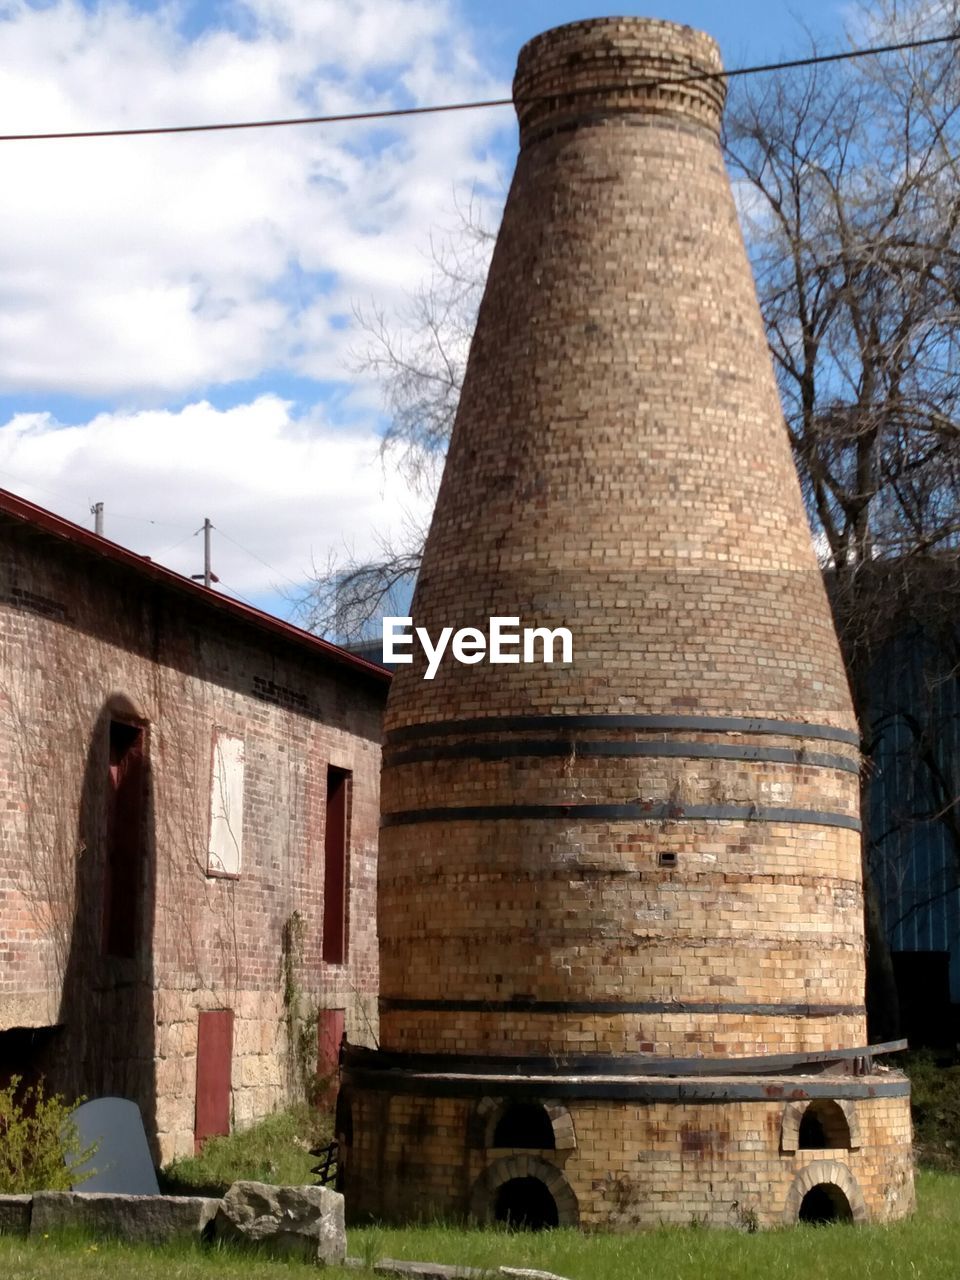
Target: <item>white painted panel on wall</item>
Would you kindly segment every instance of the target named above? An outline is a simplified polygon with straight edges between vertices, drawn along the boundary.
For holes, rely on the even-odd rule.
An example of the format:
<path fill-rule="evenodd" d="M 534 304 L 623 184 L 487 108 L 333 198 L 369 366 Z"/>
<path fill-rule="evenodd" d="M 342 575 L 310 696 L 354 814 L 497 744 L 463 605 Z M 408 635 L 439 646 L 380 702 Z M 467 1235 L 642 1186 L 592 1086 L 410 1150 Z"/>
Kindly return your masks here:
<path fill-rule="evenodd" d="M 244 770 L 244 740 L 217 730 L 214 742 L 211 788 L 210 829 L 207 869 L 209 874 L 222 875 L 238 875 L 241 871 Z"/>

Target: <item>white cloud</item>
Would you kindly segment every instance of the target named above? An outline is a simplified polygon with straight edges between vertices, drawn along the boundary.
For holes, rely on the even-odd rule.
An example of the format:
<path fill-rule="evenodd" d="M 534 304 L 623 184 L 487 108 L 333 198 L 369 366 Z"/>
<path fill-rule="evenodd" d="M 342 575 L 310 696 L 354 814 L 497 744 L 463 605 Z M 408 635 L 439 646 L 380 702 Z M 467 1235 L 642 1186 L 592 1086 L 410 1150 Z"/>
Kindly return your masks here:
<path fill-rule="evenodd" d="M 337 3 L 306 3 L 302 0 L 248 0 L 248 8 L 264 25 L 282 38 L 297 37 L 299 49 L 306 44 L 322 51 L 324 63 L 346 68 L 358 63 L 366 66 L 393 66 L 410 61 L 433 42 L 448 35 L 451 18 L 448 4 L 434 0 L 342 0 Z"/>
<path fill-rule="evenodd" d="M 431 228 L 448 211 L 455 186 L 498 181 L 488 144 L 510 113 L 473 112 L 393 125 L 296 128 L 227 134 L 4 144 L 4 197 L 0 205 L 0 390 L 153 398 L 191 392 L 285 367 L 310 376 L 339 376 L 348 337 L 341 328 L 299 320 L 318 309 L 350 315 L 352 300 L 374 295 L 388 307 L 423 274 L 422 250 Z M 0 6 L 4 62 L 0 106 L 6 132 L 238 120 L 502 95 L 505 88 L 486 77 L 445 0 L 251 0 L 230 10 L 243 32 L 217 29 L 189 41 L 176 29 L 177 5 L 143 13 L 118 0 L 89 9 L 76 0 L 60 0 L 42 7 L 14 0 Z"/>
<path fill-rule="evenodd" d="M 16 415 L 0 427 L 0 485 L 90 528 L 89 505 L 96 500 L 105 502 L 105 535 L 188 576 L 202 569 L 202 540 L 192 534 L 207 516 L 214 523 L 214 570 L 231 589 L 252 598 L 303 582 L 312 559 L 323 569 L 330 553 L 371 554 L 378 534 L 398 531 L 409 517 L 424 519 L 426 505 L 407 491 L 392 469 L 383 470 L 378 457 L 379 438 L 372 432 L 347 432 L 322 421 L 293 418 L 289 403 L 267 394 L 247 404 L 220 411 L 206 402 L 193 403 L 176 412 L 162 410 L 104 413 L 81 425 L 63 426 L 46 413 Z"/>

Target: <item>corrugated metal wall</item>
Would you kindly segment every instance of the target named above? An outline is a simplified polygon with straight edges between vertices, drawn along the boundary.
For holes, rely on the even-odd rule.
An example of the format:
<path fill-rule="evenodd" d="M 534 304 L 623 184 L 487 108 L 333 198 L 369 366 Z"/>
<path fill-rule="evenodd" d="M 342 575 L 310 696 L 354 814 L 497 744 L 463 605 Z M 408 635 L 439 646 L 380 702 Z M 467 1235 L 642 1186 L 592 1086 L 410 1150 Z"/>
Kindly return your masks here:
<path fill-rule="evenodd" d="M 876 738 L 868 805 L 870 862 L 879 894 L 891 950 L 950 952 L 951 998 L 960 1002 L 960 895 L 957 872 L 960 848 L 949 821 L 955 815 L 945 812 L 943 796 L 960 797 L 960 684 L 948 658 L 914 631 L 897 637 L 874 668 L 871 689 L 870 737 Z"/>

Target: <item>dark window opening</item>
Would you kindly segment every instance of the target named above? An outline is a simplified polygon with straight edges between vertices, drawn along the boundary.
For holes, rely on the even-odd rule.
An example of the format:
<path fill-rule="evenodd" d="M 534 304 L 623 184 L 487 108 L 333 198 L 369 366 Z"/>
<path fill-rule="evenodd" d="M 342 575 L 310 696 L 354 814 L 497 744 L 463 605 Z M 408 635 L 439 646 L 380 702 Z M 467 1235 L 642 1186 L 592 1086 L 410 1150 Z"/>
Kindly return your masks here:
<path fill-rule="evenodd" d="M 196 1068 L 195 1147 L 198 1153 L 205 1139 L 212 1136 L 227 1135 L 230 1131 L 233 1010 L 204 1011 L 199 1014 Z"/>
<path fill-rule="evenodd" d="M 124 958 L 134 958 L 137 949 L 142 875 L 144 774 L 144 729 L 140 726 L 112 720 L 109 726 L 109 759 L 106 814 L 106 852 L 104 874 L 103 951 L 108 955 Z"/>
<path fill-rule="evenodd" d="M 336 1098 L 334 1121 L 334 1140 L 336 1144 L 336 1155 L 337 1163 L 334 1190 L 342 1194 L 346 1191 L 347 1173 L 350 1153 L 353 1143 L 353 1121 L 352 1108 L 348 1094 L 342 1088 Z"/>
<path fill-rule="evenodd" d="M 349 815 L 352 775 L 349 771 L 330 766 L 327 771 L 327 787 L 324 842 L 324 867 L 322 959 L 328 963 L 343 964 L 347 956 L 347 916 L 349 873 Z"/>
<path fill-rule="evenodd" d="M 336 1140 L 347 1148 L 353 1145 L 353 1124 L 352 1109 L 348 1095 L 342 1090 L 337 1097 L 335 1111 L 334 1131 Z"/>
<path fill-rule="evenodd" d="M 847 1198 L 840 1188 L 832 1184 L 823 1183 L 814 1187 L 804 1196 L 798 1215 L 798 1221 L 815 1225 L 822 1225 L 835 1222 L 852 1222 L 852 1212 Z"/>
<path fill-rule="evenodd" d="M 544 1107 L 535 1103 L 515 1103 L 507 1107 L 498 1119 L 494 1132 L 492 1146 L 498 1148 L 555 1149 L 555 1137 L 551 1121 Z"/>
<path fill-rule="evenodd" d="M 678 864 L 678 854 L 674 851 L 662 851 L 658 853 L 658 867 L 675 868 Z"/>
<path fill-rule="evenodd" d="M 907 1037 L 912 1048 L 924 1046 L 953 1046 L 958 1037 L 956 1008 L 951 1001 L 949 970 L 950 964 L 950 952 L 892 952 L 891 957 L 899 1000 L 901 1019 L 901 1034 Z"/>
<path fill-rule="evenodd" d="M 547 1187 L 540 1179 L 533 1177 L 519 1177 L 508 1180 L 497 1189 L 494 1211 L 495 1219 L 513 1229 L 534 1231 L 559 1227 L 559 1217 L 556 1202 Z"/>
<path fill-rule="evenodd" d="M 47 1027 L 33 1028 L 12 1028 L 0 1031 L 0 1090 L 10 1086 L 14 1076 L 19 1079 L 18 1097 L 22 1099 L 22 1091 L 44 1082 L 44 1066 L 51 1052 L 62 1040 L 62 1027 Z"/>
<path fill-rule="evenodd" d="M 804 1112 L 799 1128 L 798 1145 L 800 1149 L 850 1149 L 850 1135 L 848 1121 L 842 1110 L 836 1102 L 828 1100 L 817 1100 L 810 1103 Z"/>

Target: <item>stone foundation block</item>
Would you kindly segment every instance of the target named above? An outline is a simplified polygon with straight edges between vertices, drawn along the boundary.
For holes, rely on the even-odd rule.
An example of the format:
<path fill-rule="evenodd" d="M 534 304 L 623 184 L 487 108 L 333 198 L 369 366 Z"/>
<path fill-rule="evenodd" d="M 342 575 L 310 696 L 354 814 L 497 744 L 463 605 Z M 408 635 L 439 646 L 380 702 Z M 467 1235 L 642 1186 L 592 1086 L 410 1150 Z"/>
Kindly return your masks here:
<path fill-rule="evenodd" d="M 395 1277 L 399 1280 L 492 1280 L 496 1277 L 512 1277 L 516 1280 L 566 1280 L 564 1278 L 548 1271 L 501 1266 L 494 1270 L 429 1262 L 399 1260 L 384 1258 L 373 1264 L 374 1274 Z M 344 1265 L 360 1268 L 364 1265 L 361 1259 L 347 1258 Z"/>
<path fill-rule="evenodd" d="M 486 1280 L 495 1273 L 475 1268 L 436 1263 L 399 1260 L 384 1258 L 375 1263 L 372 1269 L 375 1274 L 397 1278 L 397 1280 Z"/>
<path fill-rule="evenodd" d="M 178 1236 L 200 1236 L 214 1218 L 220 1203 L 218 1199 L 205 1197 L 139 1196 L 100 1193 L 38 1192 L 33 1195 L 29 1229 L 31 1236 L 67 1230 L 82 1230 L 97 1236 L 118 1236 L 133 1242 L 159 1243 Z"/>
<path fill-rule="evenodd" d="M 278 1187 L 252 1181 L 241 1181 L 233 1184 L 220 1204 L 215 1221 L 216 1235 L 221 1238 L 266 1246 L 277 1253 L 299 1255 L 322 1264 L 341 1264 L 346 1254 L 343 1196 L 325 1187 Z"/>
<path fill-rule="evenodd" d="M 0 1200 L 0 1235 L 12 1235 L 25 1236 L 29 1234 L 31 1214 L 31 1203 L 32 1197 L 28 1195 L 1 1195 Z"/>

